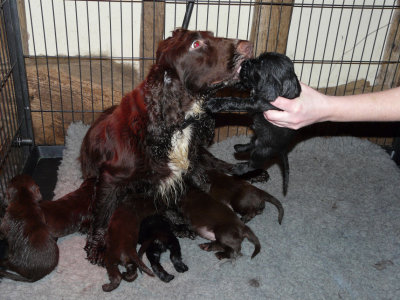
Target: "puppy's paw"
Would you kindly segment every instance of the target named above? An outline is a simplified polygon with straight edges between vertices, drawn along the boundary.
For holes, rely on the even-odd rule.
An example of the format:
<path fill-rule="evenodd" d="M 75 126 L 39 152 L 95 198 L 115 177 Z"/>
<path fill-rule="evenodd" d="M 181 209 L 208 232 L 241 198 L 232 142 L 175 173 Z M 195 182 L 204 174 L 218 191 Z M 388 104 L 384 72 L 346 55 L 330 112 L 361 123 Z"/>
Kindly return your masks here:
<path fill-rule="evenodd" d="M 226 259 L 224 258 L 229 258 L 227 254 L 224 252 L 216 252 L 215 255 L 219 260 Z"/>
<path fill-rule="evenodd" d="M 244 163 L 237 163 L 232 169 L 232 173 L 239 176 L 243 175 L 249 172 L 255 170 L 249 167 L 247 162 Z"/>
<path fill-rule="evenodd" d="M 250 184 L 251 183 L 266 182 L 268 181 L 270 177 L 268 171 L 264 170 L 260 173 L 260 174 L 254 177 L 253 176 L 250 180 Z"/>
<path fill-rule="evenodd" d="M 212 113 L 216 113 L 222 110 L 222 101 L 219 100 L 214 98 L 210 98 L 212 99 L 207 100 L 204 107 L 207 111 Z"/>
<path fill-rule="evenodd" d="M 174 279 L 174 275 L 169 274 L 166 272 L 162 273 L 161 274 L 160 272 L 159 277 L 162 281 L 167 283 Z"/>
<path fill-rule="evenodd" d="M 110 283 L 108 284 L 103 284 L 102 287 L 103 291 L 106 292 L 110 292 L 117 288 L 119 285 L 120 284 Z"/>
<path fill-rule="evenodd" d="M 122 273 L 122 277 L 125 281 L 130 282 L 132 282 L 137 279 L 138 275 L 137 272 L 132 273 L 128 272 L 124 272 Z"/>
<path fill-rule="evenodd" d="M 175 268 L 177 272 L 182 273 L 188 271 L 189 268 L 188 268 L 186 264 L 185 264 L 181 261 L 174 263 L 174 268 Z"/>
<path fill-rule="evenodd" d="M 202 250 L 207 251 L 212 251 L 211 247 L 212 248 L 210 243 L 202 243 L 204 244 L 199 244 L 199 246 Z"/>

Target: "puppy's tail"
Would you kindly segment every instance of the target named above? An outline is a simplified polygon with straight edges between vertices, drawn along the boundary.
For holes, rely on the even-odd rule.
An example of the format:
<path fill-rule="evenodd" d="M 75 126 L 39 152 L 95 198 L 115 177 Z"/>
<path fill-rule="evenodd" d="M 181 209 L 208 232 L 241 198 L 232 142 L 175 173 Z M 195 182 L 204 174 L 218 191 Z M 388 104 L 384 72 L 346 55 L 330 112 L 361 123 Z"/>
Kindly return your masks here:
<path fill-rule="evenodd" d="M 281 225 L 284 214 L 284 210 L 282 205 L 280 201 L 270 194 L 264 191 L 263 190 L 263 195 L 264 201 L 268 202 L 272 204 L 277 208 L 278 212 L 278 221 Z"/>
<path fill-rule="evenodd" d="M 15 281 L 28 282 L 33 282 L 37 280 L 30 279 L 22 276 L 18 274 L 12 273 L 5 270 L 0 270 L 0 278 L 7 278 Z"/>
<path fill-rule="evenodd" d="M 260 252 L 261 246 L 258 238 L 250 228 L 246 224 L 244 228 L 244 235 L 250 242 L 254 244 L 255 248 L 251 258 L 253 258 Z"/>
<path fill-rule="evenodd" d="M 155 239 L 153 238 L 152 238 L 145 240 L 141 245 L 141 246 L 139 250 L 138 255 L 139 259 L 142 259 L 143 254 L 147 251 L 147 249 Z"/>
<path fill-rule="evenodd" d="M 289 167 L 288 156 L 286 152 L 282 152 L 281 155 L 281 157 L 283 165 L 283 192 L 285 196 L 287 194 L 289 179 Z"/>
<path fill-rule="evenodd" d="M 144 272 L 150 276 L 154 277 L 154 273 L 147 267 L 139 257 L 135 250 L 135 252 L 131 258 L 136 265 L 138 266 L 140 270 Z"/>

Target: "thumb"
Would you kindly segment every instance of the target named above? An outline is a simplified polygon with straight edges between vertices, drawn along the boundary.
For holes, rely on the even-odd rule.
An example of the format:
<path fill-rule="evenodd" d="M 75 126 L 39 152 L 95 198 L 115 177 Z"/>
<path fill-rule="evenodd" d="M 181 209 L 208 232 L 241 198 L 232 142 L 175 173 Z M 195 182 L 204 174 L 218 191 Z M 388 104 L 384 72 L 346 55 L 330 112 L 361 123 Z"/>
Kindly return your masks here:
<path fill-rule="evenodd" d="M 278 97 L 273 101 L 271 103 L 272 105 L 284 111 L 288 110 L 292 104 L 293 100 L 290 100 L 283 97 Z"/>

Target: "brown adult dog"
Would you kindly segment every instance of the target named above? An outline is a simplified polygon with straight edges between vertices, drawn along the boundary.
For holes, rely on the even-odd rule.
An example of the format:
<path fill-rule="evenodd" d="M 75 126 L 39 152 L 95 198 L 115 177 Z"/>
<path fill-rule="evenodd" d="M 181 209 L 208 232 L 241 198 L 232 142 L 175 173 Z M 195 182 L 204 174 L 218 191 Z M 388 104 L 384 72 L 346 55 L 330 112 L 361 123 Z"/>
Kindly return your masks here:
<path fill-rule="evenodd" d="M 276 206 L 278 210 L 278 221 L 280 225 L 284 214 L 284 210 L 280 201 L 268 193 L 252 185 L 244 180 L 234 176 L 230 176 L 216 170 L 209 170 L 207 173 L 210 183 L 210 194 L 214 199 L 218 200 L 231 207 L 233 211 L 241 215 L 241 220 L 245 223 L 249 221 L 255 216 L 262 213 L 265 207 L 265 202 L 269 202 Z"/>
<path fill-rule="evenodd" d="M 183 198 L 182 203 L 182 210 L 184 215 L 197 233 L 203 238 L 213 241 L 209 243 L 204 243 L 199 245 L 203 250 L 210 251 L 220 251 L 215 254 L 218 259 L 229 258 L 236 258 L 240 253 L 242 241 L 245 237 L 256 246 L 251 258 L 254 258 L 260 251 L 261 247 L 257 237 L 250 228 L 239 219 L 235 212 L 222 202 L 215 200 L 208 194 L 196 188 L 191 188 Z"/>
<path fill-rule="evenodd" d="M 85 179 L 78 189 L 56 200 L 40 202 L 39 205 L 45 217 L 46 223 L 48 225 L 51 235 L 56 238 L 68 235 L 78 231 L 83 232 L 87 232 L 90 224 L 91 217 L 90 208 L 94 194 L 96 180 L 95 178 Z"/>
<path fill-rule="evenodd" d="M 209 32 L 178 29 L 174 31 L 172 37 L 160 42 L 156 55 L 156 61 L 145 80 L 134 90 L 123 97 L 119 105 L 108 109 L 94 122 L 83 140 L 80 155 L 81 168 L 84 178 L 98 177 L 94 207 L 94 218 L 85 249 L 91 262 L 96 263 L 100 260 L 99 253 L 104 244 L 104 235 L 112 213 L 116 206 L 113 202 L 117 198 L 112 195 L 116 190 L 129 184 L 131 189 L 136 193 L 146 192 L 154 197 L 158 196 L 166 202 L 179 196 L 185 181 L 197 182 L 202 177 L 196 165 L 199 156 L 198 150 L 201 145 L 207 145 L 213 140 L 215 121 L 202 108 L 205 99 L 221 88 L 237 82 L 241 63 L 247 58 L 252 57 L 252 47 L 249 42 L 215 37 Z"/>
<path fill-rule="evenodd" d="M 140 224 L 145 217 L 151 215 L 156 211 L 152 201 L 144 197 L 132 195 L 126 195 L 119 206 L 112 215 L 106 235 L 106 247 L 104 257 L 104 262 L 110 281 L 111 282 L 102 286 L 103 291 L 109 292 L 115 289 L 119 286 L 122 279 L 130 282 L 135 280 L 138 277 L 137 272 L 137 267 L 150 276 L 154 276 L 153 272 L 145 265 L 139 257 L 136 248 L 138 243 Z M 127 269 L 125 273 L 121 274 L 118 267 L 119 263 Z"/>
<path fill-rule="evenodd" d="M 34 282 L 42 278 L 50 273 L 57 266 L 59 257 L 59 250 L 55 241 L 52 237 L 46 224 L 44 216 L 40 208 L 38 203 L 42 198 L 39 188 L 31 177 L 27 175 L 18 175 L 11 180 L 6 192 L 6 201 L 8 206 L 0 227 L 0 231 L 5 235 L 8 243 L 8 252 L 5 260 L 0 263 L 1 267 L 5 269 L 0 271 L 0 276 L 18 281 Z M 8 271 L 7 270 L 15 272 L 15 274 Z"/>

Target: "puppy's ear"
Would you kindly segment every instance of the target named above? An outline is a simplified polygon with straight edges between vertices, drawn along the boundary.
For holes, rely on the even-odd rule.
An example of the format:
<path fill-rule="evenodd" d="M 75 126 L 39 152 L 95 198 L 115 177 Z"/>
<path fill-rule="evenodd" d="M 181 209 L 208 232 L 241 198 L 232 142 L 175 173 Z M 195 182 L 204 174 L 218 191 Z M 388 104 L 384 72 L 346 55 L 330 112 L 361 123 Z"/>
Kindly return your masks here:
<path fill-rule="evenodd" d="M 272 101 L 282 94 L 282 87 L 283 89 L 281 82 L 274 74 L 270 73 L 269 72 L 265 78 L 265 81 L 261 80 L 258 83 L 258 88 L 261 93 L 263 93 L 262 97 L 265 97 L 268 101 Z"/>
<path fill-rule="evenodd" d="M 291 99 L 295 98 L 299 96 L 301 92 L 301 87 L 298 79 L 296 75 L 293 73 L 291 77 L 283 82 L 283 88 L 281 96 L 285 97 L 286 98 Z"/>

